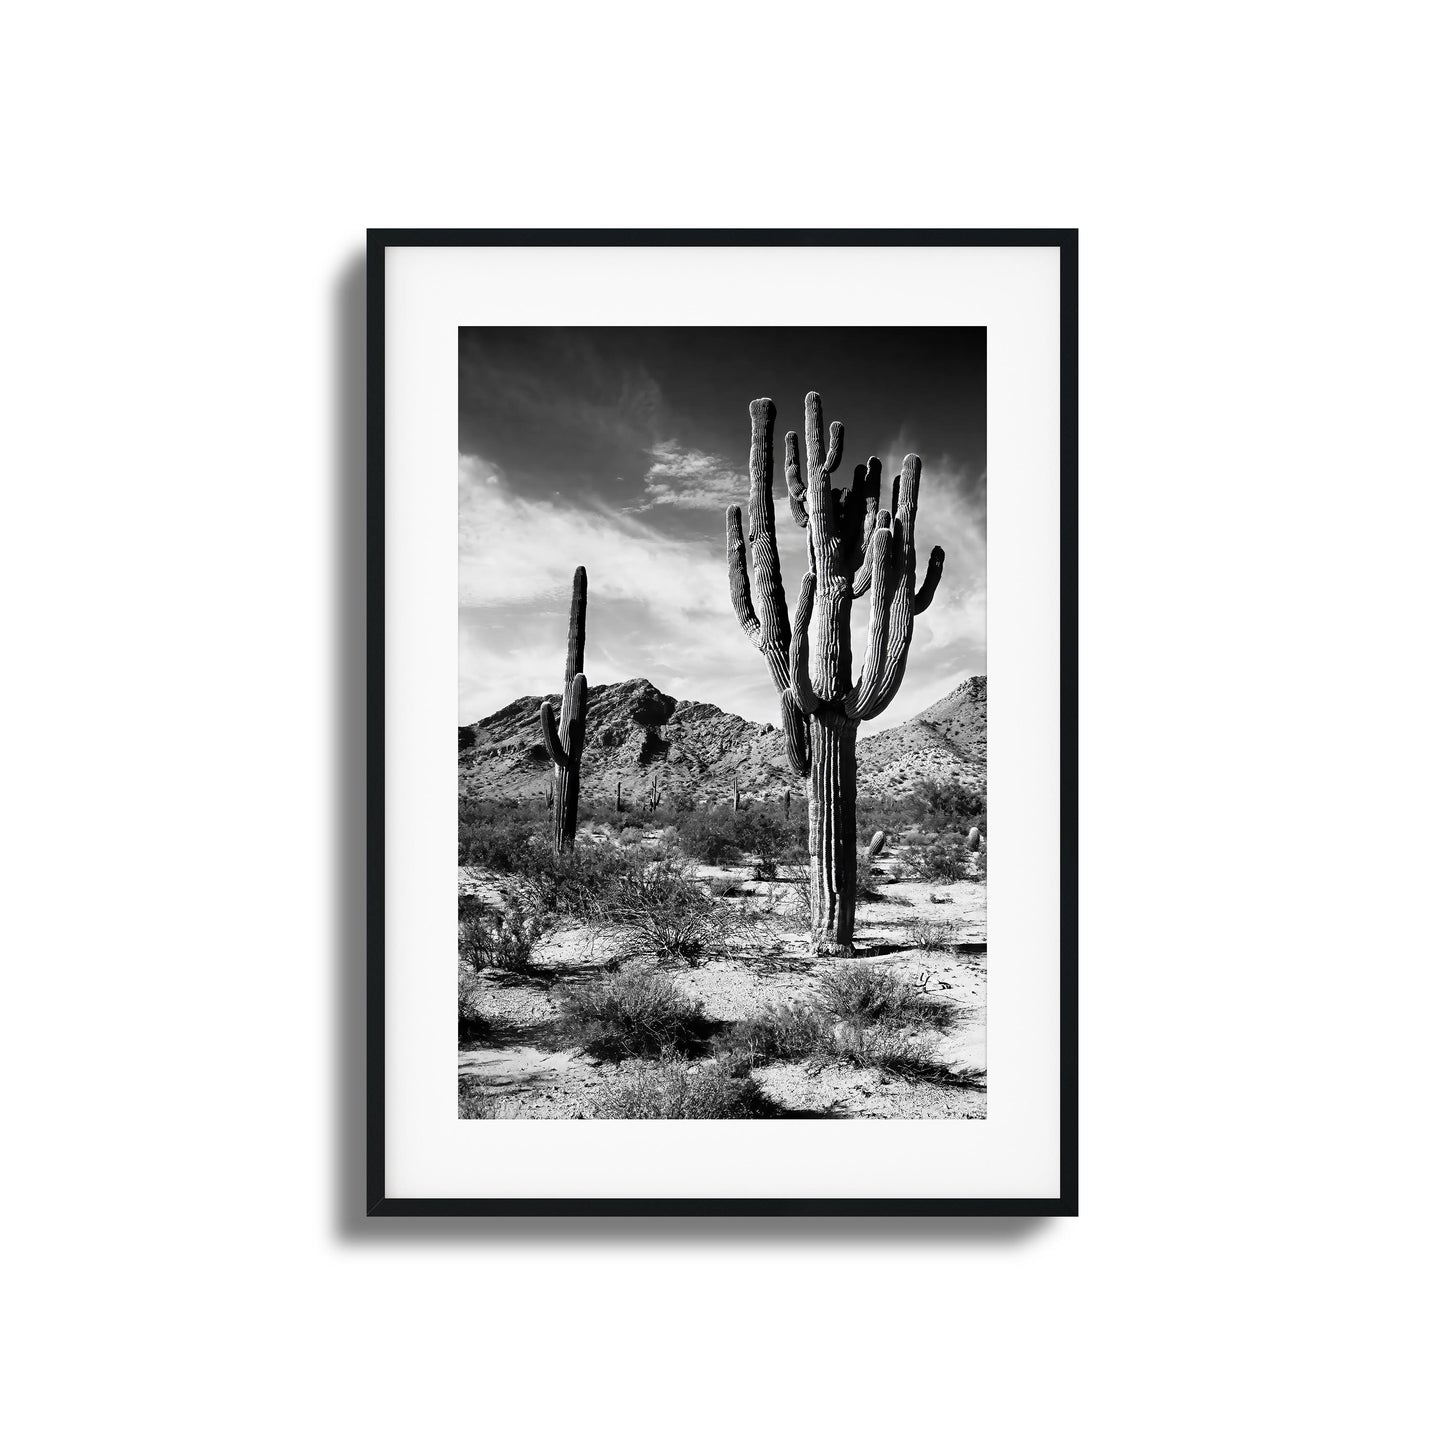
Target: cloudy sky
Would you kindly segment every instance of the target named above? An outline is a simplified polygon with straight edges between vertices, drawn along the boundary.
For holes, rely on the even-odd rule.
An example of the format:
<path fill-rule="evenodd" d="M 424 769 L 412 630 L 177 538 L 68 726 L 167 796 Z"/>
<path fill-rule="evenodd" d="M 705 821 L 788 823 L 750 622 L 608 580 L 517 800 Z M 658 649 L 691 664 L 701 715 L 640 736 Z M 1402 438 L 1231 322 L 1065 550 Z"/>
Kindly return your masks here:
<path fill-rule="evenodd" d="M 943 580 L 930 610 L 916 624 L 905 683 L 890 708 L 865 733 L 904 721 L 972 674 L 985 672 L 985 332 L 981 329 L 463 329 L 459 340 L 459 722 L 475 722 L 522 695 L 555 692 L 561 685 L 573 569 L 585 564 L 590 584 L 585 672 L 594 684 L 643 677 L 677 698 L 711 702 L 756 721 L 777 721 L 777 702 L 764 660 L 743 638 L 729 602 L 724 509 L 746 503 L 750 400 L 771 395 L 777 406 L 775 488 L 783 575 L 790 611 L 806 564 L 805 533 L 790 520 L 782 467 L 782 435 L 803 429 L 803 400 L 810 388 L 822 393 L 825 423 L 844 422 L 845 446 L 836 484 L 850 483 L 854 466 L 877 453 L 890 481 L 910 450 L 924 459 L 916 539 L 921 566 L 935 543 L 948 553 Z M 855 658 L 861 656 L 868 609 L 862 602 L 853 610 Z"/>

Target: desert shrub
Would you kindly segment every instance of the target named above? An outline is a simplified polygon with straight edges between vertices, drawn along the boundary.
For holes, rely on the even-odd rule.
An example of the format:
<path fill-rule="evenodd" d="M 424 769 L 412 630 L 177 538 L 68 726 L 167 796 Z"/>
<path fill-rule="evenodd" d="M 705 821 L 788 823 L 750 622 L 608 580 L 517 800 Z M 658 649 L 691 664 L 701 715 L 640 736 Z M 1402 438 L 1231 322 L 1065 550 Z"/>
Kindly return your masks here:
<path fill-rule="evenodd" d="M 956 936 L 954 927 L 944 921 L 917 919 L 909 924 L 906 935 L 910 943 L 915 947 L 926 952 L 950 952 Z"/>
<path fill-rule="evenodd" d="M 458 864 L 484 867 L 506 873 L 515 872 L 523 865 L 532 849 L 538 828 L 524 818 L 510 817 L 464 809 L 458 828 Z"/>
<path fill-rule="evenodd" d="M 775 878 L 778 864 L 790 842 L 790 831 L 780 819 L 764 811 L 752 811 L 738 814 L 732 831 L 737 848 L 756 857 L 759 876 L 763 878 Z"/>
<path fill-rule="evenodd" d="M 913 859 L 914 870 L 920 879 L 931 882 L 954 882 L 967 878 L 970 873 L 967 850 L 960 845 L 940 841 L 914 852 Z"/>
<path fill-rule="evenodd" d="M 515 1101 L 507 1096 L 485 1091 L 475 1079 L 463 1079 L 459 1081 L 458 1098 L 458 1118 L 463 1120 L 476 1119 L 505 1119 L 522 1117 Z"/>
<path fill-rule="evenodd" d="M 481 1011 L 478 993 L 478 981 L 474 970 L 463 963 L 458 968 L 458 1047 L 474 1047 L 485 1042 L 489 1034 L 488 1021 Z"/>
<path fill-rule="evenodd" d="M 606 893 L 615 879 L 626 874 L 629 864 L 627 856 L 609 845 L 578 840 L 573 849 L 558 857 L 549 846 L 533 848 L 522 863 L 521 874 L 527 891 L 539 912 L 585 920 L 592 916 L 598 897 Z"/>
<path fill-rule="evenodd" d="M 987 800 L 985 791 L 968 783 L 955 782 L 951 783 L 925 783 L 917 791 L 920 799 L 934 817 L 959 826 L 965 831 L 976 824 L 982 828 L 986 819 Z"/>
<path fill-rule="evenodd" d="M 789 1062 L 827 1054 L 831 1046 L 832 1022 L 814 1001 L 772 1004 L 755 1014 L 729 1025 L 716 1046 L 747 1069 L 774 1062 Z"/>
<path fill-rule="evenodd" d="M 972 783 L 952 782 L 948 783 L 922 783 L 914 790 L 875 796 L 859 796 L 857 803 L 857 824 L 860 836 L 866 840 L 877 830 L 906 835 L 922 825 L 930 832 L 965 832 L 973 824 L 986 829 L 987 807 L 986 789 Z"/>
<path fill-rule="evenodd" d="M 810 871 L 805 868 L 796 868 L 780 877 L 780 881 L 792 895 L 792 911 L 803 920 L 811 922 L 812 913 L 812 883 Z"/>
<path fill-rule="evenodd" d="M 538 907 L 535 899 L 518 889 L 503 888 L 500 906 L 462 914 L 459 918 L 458 931 L 459 954 L 463 962 L 475 970 L 494 968 L 513 973 L 533 973 L 532 959 L 535 948 L 548 931 L 548 918 Z"/>
<path fill-rule="evenodd" d="M 736 833 L 735 818 L 739 816 L 732 813 L 697 810 L 680 814 L 677 826 L 681 848 L 687 856 L 703 864 L 714 866 L 734 860 L 740 851 Z"/>
<path fill-rule="evenodd" d="M 698 1007 L 683 996 L 671 976 L 654 968 L 633 968 L 561 990 L 558 999 L 562 1028 L 567 1035 L 596 1058 L 611 1062 L 634 1057 L 656 1057 L 670 1049 L 683 1053 L 698 1052 L 712 1028 Z"/>
<path fill-rule="evenodd" d="M 873 879 L 875 871 L 872 860 L 867 856 L 866 850 L 858 850 L 856 854 L 855 895 L 857 901 L 878 901 L 884 896 L 875 885 Z"/>
<path fill-rule="evenodd" d="M 807 1059 L 845 1063 L 857 1067 L 873 1067 L 901 1077 L 936 1077 L 944 1074 L 926 1040 L 886 1023 L 865 1024 L 841 1019 L 818 1000 L 777 1005 L 731 1025 L 716 1045 L 720 1056 L 736 1069 L 750 1069 L 776 1062 L 797 1062 Z"/>
<path fill-rule="evenodd" d="M 843 1023 L 832 1032 L 830 1050 L 832 1057 L 860 1068 L 871 1067 L 899 1077 L 946 1076 L 927 1041 L 885 1025 L 863 1026 Z"/>
<path fill-rule="evenodd" d="M 674 1051 L 667 1051 L 658 1064 L 631 1064 L 603 1089 L 594 1116 L 605 1119 L 717 1119 L 755 1117 L 759 1110 L 758 1089 L 751 1081 L 735 1077 L 724 1060 L 711 1060 L 693 1063 Z"/>
<path fill-rule="evenodd" d="M 844 1024 L 859 1030 L 878 1025 L 942 1028 L 953 1021 L 953 1009 L 942 999 L 924 994 L 914 981 L 900 977 L 885 968 L 860 961 L 838 963 L 819 976 L 818 993 L 821 1006 Z"/>
<path fill-rule="evenodd" d="M 649 861 L 633 854 L 624 858 L 622 869 L 609 876 L 589 901 L 589 916 L 609 926 L 612 940 L 623 957 L 651 955 L 663 960 L 694 962 L 706 953 L 728 947 L 740 930 L 741 916 L 697 884 L 686 868 L 667 860 Z"/>

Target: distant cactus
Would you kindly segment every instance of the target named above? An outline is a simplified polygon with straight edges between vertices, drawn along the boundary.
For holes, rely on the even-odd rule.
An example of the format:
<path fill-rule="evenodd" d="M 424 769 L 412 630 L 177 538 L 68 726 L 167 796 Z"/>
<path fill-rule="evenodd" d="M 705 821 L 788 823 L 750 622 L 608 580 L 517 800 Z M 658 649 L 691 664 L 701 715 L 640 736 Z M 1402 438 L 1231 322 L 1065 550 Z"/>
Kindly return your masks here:
<path fill-rule="evenodd" d="M 661 799 L 661 793 L 658 775 L 653 773 L 648 792 L 646 796 L 650 812 L 655 813 L 660 805 Z"/>
<path fill-rule="evenodd" d="M 790 627 L 780 569 L 773 498 L 773 401 L 764 398 L 752 401 L 748 540 L 751 544 L 752 581 L 739 506 L 727 509 L 727 539 L 732 602 L 745 636 L 765 655 L 780 702 L 781 726 L 791 767 L 808 781 L 813 947 L 820 954 L 851 955 L 857 890 L 856 813 L 858 724 L 878 716 L 897 694 L 904 677 L 915 617 L 931 604 L 943 569 L 944 551 L 934 547 L 923 583 L 915 590 L 914 524 L 921 471 L 921 459 L 909 453 L 893 485 L 891 510 L 880 510 L 881 462 L 876 456 L 855 469 L 851 491 L 834 490 L 830 478 L 841 462 L 843 427 L 834 422 L 825 448 L 821 397 L 810 391 L 805 402 L 806 472 L 800 464 L 797 434 L 786 434 L 785 474 L 793 520 L 808 531 L 810 566 L 799 590 L 796 617 Z M 852 601 L 871 591 L 869 628 L 861 675 L 853 680 L 850 623 Z"/>
<path fill-rule="evenodd" d="M 978 851 L 981 845 L 981 834 L 979 828 L 975 826 L 970 828 L 969 832 L 966 839 L 966 846 L 971 851 Z"/>
<path fill-rule="evenodd" d="M 740 788 L 738 783 L 735 779 L 733 794 L 733 812 L 739 811 L 740 806 Z"/>
<path fill-rule="evenodd" d="M 791 789 L 785 790 L 783 801 L 783 807 L 785 822 L 789 819 L 791 806 Z"/>
<path fill-rule="evenodd" d="M 585 645 L 587 584 L 586 567 L 579 566 L 575 571 L 562 695 L 562 714 L 560 732 L 550 701 L 541 704 L 540 717 L 544 744 L 554 766 L 554 787 L 548 791 L 553 813 L 555 851 L 559 855 L 574 847 L 580 791 L 580 764 L 584 746 L 588 687 L 583 669 Z"/>
<path fill-rule="evenodd" d="M 616 811 L 620 812 L 623 810 L 622 787 L 622 781 L 618 779 L 616 785 Z"/>
<path fill-rule="evenodd" d="M 869 863 L 873 862 L 879 855 L 885 843 L 885 831 L 879 830 L 874 833 L 866 851 L 866 858 Z"/>

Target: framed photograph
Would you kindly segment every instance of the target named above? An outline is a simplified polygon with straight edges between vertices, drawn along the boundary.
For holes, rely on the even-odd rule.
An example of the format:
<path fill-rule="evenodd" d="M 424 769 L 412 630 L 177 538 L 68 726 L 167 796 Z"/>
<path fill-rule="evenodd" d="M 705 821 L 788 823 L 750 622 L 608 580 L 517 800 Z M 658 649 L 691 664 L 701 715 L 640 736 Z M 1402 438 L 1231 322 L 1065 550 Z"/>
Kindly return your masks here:
<path fill-rule="evenodd" d="M 1077 1213 L 1076 722 L 1077 242 L 1076 231 L 370 231 L 368 247 L 368 1213 L 374 1215 L 1069 1215 Z"/>

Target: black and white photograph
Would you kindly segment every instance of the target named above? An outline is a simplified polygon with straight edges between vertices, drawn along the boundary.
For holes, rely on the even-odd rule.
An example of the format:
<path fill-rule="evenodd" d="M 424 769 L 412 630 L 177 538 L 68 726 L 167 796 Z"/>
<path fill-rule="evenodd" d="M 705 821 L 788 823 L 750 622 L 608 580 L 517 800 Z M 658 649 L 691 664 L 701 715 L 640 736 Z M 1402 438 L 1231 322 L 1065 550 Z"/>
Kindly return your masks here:
<path fill-rule="evenodd" d="M 983 1120 L 988 1116 L 987 327 L 459 327 L 457 335 L 457 1109 L 460 1120 Z"/>

